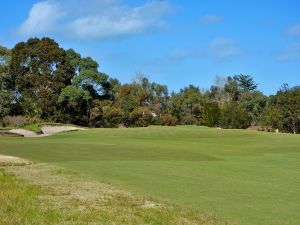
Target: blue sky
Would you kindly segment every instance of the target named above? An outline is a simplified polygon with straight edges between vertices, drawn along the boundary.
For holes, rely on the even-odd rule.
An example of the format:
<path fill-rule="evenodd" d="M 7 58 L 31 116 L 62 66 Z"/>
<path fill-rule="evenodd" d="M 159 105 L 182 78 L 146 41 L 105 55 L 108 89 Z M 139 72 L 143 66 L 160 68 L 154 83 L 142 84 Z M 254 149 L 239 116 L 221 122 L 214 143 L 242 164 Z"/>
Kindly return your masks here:
<path fill-rule="evenodd" d="M 83 56 L 90 56 L 100 63 L 100 70 L 124 82 L 131 82 L 137 73 L 144 73 L 153 81 L 168 85 L 170 91 L 179 89 L 190 84 L 209 89 L 216 75 L 223 76 L 233 75 L 242 73 L 254 76 L 261 90 L 267 94 L 274 94 L 283 83 L 287 83 L 291 86 L 300 85 L 300 2 L 296 0 L 253 0 L 249 1 L 229 0 L 224 1 L 210 0 L 192 0 L 186 1 L 172 0 L 166 1 L 138 0 L 50 0 L 46 1 L 32 0 L 7 0 L 1 2 L 0 27 L 0 44 L 12 48 L 18 41 L 25 41 L 30 37 L 39 37 L 48 36 L 55 39 L 63 48 L 73 48 Z"/>

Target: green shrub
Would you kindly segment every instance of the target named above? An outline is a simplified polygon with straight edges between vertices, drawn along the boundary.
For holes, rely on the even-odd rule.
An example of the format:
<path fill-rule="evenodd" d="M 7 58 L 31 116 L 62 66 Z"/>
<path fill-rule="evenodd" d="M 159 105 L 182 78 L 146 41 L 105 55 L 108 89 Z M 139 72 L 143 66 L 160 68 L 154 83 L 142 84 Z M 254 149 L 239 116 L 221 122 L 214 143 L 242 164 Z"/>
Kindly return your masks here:
<path fill-rule="evenodd" d="M 218 125 L 220 121 L 221 113 L 221 111 L 219 106 L 217 103 L 209 102 L 211 103 L 206 103 L 204 104 L 203 115 L 203 123 L 205 126 L 214 127 Z"/>
<path fill-rule="evenodd" d="M 153 120 L 153 116 L 150 110 L 146 107 L 140 107 L 138 108 L 137 108 L 130 113 L 130 115 L 129 115 L 132 126 L 137 127 L 145 127 L 151 125 Z"/>
<path fill-rule="evenodd" d="M 176 126 L 178 121 L 177 118 L 169 114 L 164 114 L 160 116 L 158 123 L 159 125 L 170 126 Z"/>
<path fill-rule="evenodd" d="M 227 103 L 225 104 L 221 114 L 221 125 L 223 128 L 232 129 L 244 129 L 248 128 L 251 124 L 251 118 L 247 111 L 237 103 L 235 102 L 230 102 L 232 103 Z"/>

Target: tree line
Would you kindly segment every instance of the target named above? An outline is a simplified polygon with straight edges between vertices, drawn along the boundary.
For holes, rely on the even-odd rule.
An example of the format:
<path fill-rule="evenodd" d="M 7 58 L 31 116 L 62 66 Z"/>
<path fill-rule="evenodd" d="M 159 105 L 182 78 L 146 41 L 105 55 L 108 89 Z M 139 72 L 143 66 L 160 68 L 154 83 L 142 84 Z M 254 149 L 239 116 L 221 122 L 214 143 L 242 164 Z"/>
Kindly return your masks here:
<path fill-rule="evenodd" d="M 260 129 L 271 131 L 278 129 L 282 132 L 300 133 L 300 86 L 290 87 L 285 83 L 275 95 L 267 96 L 258 90 L 258 86 L 252 76 L 243 74 L 225 77 L 216 77 L 216 81 L 209 90 L 202 90 L 198 87 L 193 85 L 183 88 L 177 93 L 169 93 L 167 86 L 150 81 L 145 75 L 139 73 L 133 82 L 124 84 L 100 71 L 98 63 L 90 57 L 83 57 L 72 49 L 64 50 L 53 40 L 49 38 L 32 38 L 27 41 L 18 43 L 11 49 L 0 46 L 0 122 L 8 117 L 21 116 L 40 119 L 44 121 L 61 122 L 93 127 L 138 127 L 152 125 L 203 125 L 212 127 L 233 128 L 243 129 L 254 126 Z"/>

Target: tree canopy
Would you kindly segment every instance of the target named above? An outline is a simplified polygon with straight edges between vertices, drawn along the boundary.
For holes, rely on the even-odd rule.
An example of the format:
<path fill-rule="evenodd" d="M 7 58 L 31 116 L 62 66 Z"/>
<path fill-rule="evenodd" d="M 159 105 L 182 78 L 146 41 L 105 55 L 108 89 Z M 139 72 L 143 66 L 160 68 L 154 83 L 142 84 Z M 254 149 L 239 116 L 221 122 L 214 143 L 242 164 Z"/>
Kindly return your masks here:
<path fill-rule="evenodd" d="M 37 118 L 46 121 L 72 123 L 80 125 L 96 127 L 103 127 L 163 125 L 191 124 L 195 125 L 218 126 L 225 128 L 246 128 L 254 126 L 271 131 L 278 129 L 283 132 L 300 133 L 300 87 L 289 87 L 285 84 L 274 96 L 267 96 L 260 92 L 253 76 L 243 74 L 224 77 L 217 76 L 214 83 L 209 90 L 203 91 L 198 86 L 192 85 L 183 88 L 178 92 L 169 93 L 168 86 L 151 81 L 148 77 L 141 73 L 137 74 L 133 82 L 123 84 L 100 70 L 101 68 L 97 62 L 90 57 L 83 57 L 73 49 L 64 50 L 51 38 L 32 38 L 27 41 L 18 43 L 11 49 L 0 46 L 0 122 L 4 117 L 15 116 L 24 116 Z"/>

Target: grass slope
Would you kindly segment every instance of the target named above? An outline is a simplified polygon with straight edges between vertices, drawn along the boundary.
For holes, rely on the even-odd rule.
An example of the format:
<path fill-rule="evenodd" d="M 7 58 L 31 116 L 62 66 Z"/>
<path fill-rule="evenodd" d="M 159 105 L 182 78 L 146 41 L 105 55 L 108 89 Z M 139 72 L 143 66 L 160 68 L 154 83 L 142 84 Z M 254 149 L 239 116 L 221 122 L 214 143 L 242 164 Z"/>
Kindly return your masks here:
<path fill-rule="evenodd" d="M 32 160 L 51 163 L 66 167 L 90 177 L 119 186 L 128 190 L 166 200 L 184 207 L 189 207 L 214 214 L 227 220 L 247 225 L 294 225 L 299 224 L 300 218 L 300 179 L 300 135 L 295 135 L 259 133 L 260 132 L 233 130 L 221 130 L 199 127 L 151 127 L 147 128 L 121 129 L 93 129 L 88 131 L 67 133 L 45 138 L 34 139 L 14 138 L 0 138 L 0 154 L 14 155 Z"/>
<path fill-rule="evenodd" d="M 147 199 L 116 189 L 111 186 L 90 180 L 80 176 L 76 173 L 70 172 L 63 169 L 43 164 L 37 164 L 21 167 L 0 168 L 0 225 L 71 225 L 93 225 L 113 225 L 151 224 L 162 225 L 166 224 L 175 225 L 230 225 L 212 216 L 201 214 L 195 211 L 161 203 L 156 201 Z"/>

